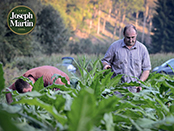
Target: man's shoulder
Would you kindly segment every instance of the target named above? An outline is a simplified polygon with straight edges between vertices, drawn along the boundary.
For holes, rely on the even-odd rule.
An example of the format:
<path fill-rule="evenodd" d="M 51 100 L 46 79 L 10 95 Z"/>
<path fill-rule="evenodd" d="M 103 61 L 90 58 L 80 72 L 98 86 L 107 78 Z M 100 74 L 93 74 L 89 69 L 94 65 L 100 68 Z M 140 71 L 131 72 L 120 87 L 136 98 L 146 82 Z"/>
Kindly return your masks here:
<path fill-rule="evenodd" d="M 149 53 L 147 47 L 143 44 L 141 42 L 137 41 L 137 47 L 140 53 L 143 54 L 148 54 L 149 56 Z"/>
<path fill-rule="evenodd" d="M 30 69 L 29 70 L 25 72 L 24 76 L 33 75 L 34 76 L 38 74 L 41 74 L 45 72 L 50 72 L 50 70 L 59 70 L 57 68 L 52 66 L 46 65 L 42 66 L 41 66 Z"/>
<path fill-rule="evenodd" d="M 136 41 L 138 47 L 144 49 L 146 49 L 146 46 L 142 43 L 138 41 Z"/>
<path fill-rule="evenodd" d="M 120 44 L 120 47 L 123 42 L 123 39 L 118 39 L 120 40 L 115 41 L 110 45 L 115 46 L 117 46 L 117 48 Z"/>
<path fill-rule="evenodd" d="M 53 69 L 51 68 L 56 69 L 56 67 L 48 65 L 42 65 L 44 66 L 39 66 L 31 69 L 27 71 L 34 71 L 47 69 Z"/>

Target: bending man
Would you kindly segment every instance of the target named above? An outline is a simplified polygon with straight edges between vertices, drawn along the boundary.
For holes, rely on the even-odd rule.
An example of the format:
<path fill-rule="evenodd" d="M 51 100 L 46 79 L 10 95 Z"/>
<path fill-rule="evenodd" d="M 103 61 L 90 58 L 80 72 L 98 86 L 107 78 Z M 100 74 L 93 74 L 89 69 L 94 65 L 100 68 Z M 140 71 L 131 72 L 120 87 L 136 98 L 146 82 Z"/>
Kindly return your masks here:
<path fill-rule="evenodd" d="M 58 74 L 64 77 L 65 77 L 68 82 L 68 84 L 70 84 L 70 80 L 67 74 L 60 70 L 55 67 L 51 66 L 39 66 L 41 67 L 37 67 L 29 70 L 25 73 L 24 72 L 23 76 L 29 78 L 34 84 L 36 80 L 37 82 L 37 79 L 43 76 L 44 86 L 45 87 L 49 85 L 53 84 L 53 79 L 51 79 L 54 74 Z M 8 88 L 10 89 L 16 90 L 20 93 L 31 92 L 33 87 L 28 83 L 22 80 L 23 79 L 19 79 Z M 6 98 L 8 103 L 10 103 L 14 100 L 12 100 L 12 95 L 13 94 L 9 93 L 7 95 L 6 93 Z M 64 85 L 66 84 L 62 82 L 60 78 L 58 78 L 55 83 L 57 84 L 61 84 Z"/>

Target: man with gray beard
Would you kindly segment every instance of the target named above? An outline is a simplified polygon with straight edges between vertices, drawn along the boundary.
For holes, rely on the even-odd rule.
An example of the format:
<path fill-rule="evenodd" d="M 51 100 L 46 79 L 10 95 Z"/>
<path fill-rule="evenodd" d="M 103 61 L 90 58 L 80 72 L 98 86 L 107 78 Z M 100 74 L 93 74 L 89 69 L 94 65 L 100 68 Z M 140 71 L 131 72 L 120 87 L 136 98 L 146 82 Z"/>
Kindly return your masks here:
<path fill-rule="evenodd" d="M 136 40 L 137 36 L 137 32 L 136 27 L 130 24 L 126 26 L 125 27 L 123 31 L 124 38 L 116 41 L 113 43 L 111 45 L 107 51 L 103 59 L 101 60 L 104 67 L 103 69 L 107 69 L 111 68 L 114 73 L 113 74 L 112 78 L 119 74 L 123 74 L 122 81 L 123 83 L 126 82 L 128 83 L 132 81 L 137 81 L 139 82 L 135 77 L 139 78 L 141 81 L 145 81 L 148 78 L 150 70 L 151 70 L 151 66 L 149 54 L 147 49 L 143 44 Z M 143 89 L 140 87 L 123 87 L 126 88 L 130 91 L 135 93 L 140 91 Z"/>

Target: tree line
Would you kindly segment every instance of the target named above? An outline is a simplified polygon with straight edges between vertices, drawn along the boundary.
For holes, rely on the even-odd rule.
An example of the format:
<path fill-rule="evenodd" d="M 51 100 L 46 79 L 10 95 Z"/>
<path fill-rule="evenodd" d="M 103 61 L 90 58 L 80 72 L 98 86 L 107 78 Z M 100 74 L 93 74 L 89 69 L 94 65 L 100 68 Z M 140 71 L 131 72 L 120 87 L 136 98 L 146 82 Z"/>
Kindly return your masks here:
<path fill-rule="evenodd" d="M 98 54 L 104 54 L 111 43 L 116 40 L 123 37 L 122 35 L 122 31 L 125 24 L 132 23 L 138 28 L 138 40 L 145 44 L 150 52 L 150 53 L 165 52 L 170 52 L 174 51 L 173 43 L 174 23 L 174 15 L 173 11 L 174 5 L 174 0 L 101 0 L 50 0 L 1 0 L 0 9 L 0 22 L 1 20 L 0 29 L 0 61 L 4 63 L 4 64 L 11 61 L 18 56 L 37 56 L 43 54 L 50 55 L 53 53 L 64 53 L 77 54 L 81 53 Z M 21 36 L 11 32 L 7 25 L 7 15 L 10 10 L 17 5 L 25 5 L 30 7 L 35 13 L 37 17 L 37 21 L 35 29 L 30 34 Z M 75 33 L 79 30 L 87 34 L 87 37 L 83 38 L 79 38 Z"/>
<path fill-rule="evenodd" d="M 53 53 L 62 53 L 64 48 L 67 44 L 72 33 L 71 34 L 72 31 L 66 26 L 65 25 L 63 20 L 60 15 L 61 14 L 50 5 L 46 5 L 44 4 L 39 0 L 4 0 L 2 2 L 1 0 L 1 5 L 0 11 L 1 15 L 0 20 L 2 23 L 0 26 L 1 33 L 0 36 L 0 61 L 4 63 L 9 62 L 15 57 L 18 56 L 36 56 L 41 54 L 45 54 L 50 55 Z M 30 34 L 24 35 L 17 35 L 15 34 L 11 31 L 10 30 L 7 25 L 7 16 L 9 11 L 17 5 L 25 5 L 31 8 L 35 13 L 37 17 L 37 22 L 35 28 Z"/>

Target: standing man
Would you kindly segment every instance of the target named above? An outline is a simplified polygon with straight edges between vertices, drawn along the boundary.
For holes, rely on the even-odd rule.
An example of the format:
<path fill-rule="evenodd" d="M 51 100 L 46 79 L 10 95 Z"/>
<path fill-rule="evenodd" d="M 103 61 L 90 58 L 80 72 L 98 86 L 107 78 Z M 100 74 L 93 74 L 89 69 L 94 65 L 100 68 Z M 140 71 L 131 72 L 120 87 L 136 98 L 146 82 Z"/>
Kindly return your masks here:
<path fill-rule="evenodd" d="M 51 66 L 39 66 L 41 67 L 37 67 L 29 70 L 25 73 L 24 72 L 23 76 L 28 78 L 29 79 L 34 83 L 38 80 L 38 78 L 42 77 L 43 75 L 44 87 L 45 87 L 54 83 L 53 82 L 52 76 L 55 74 L 61 75 L 63 78 L 64 76 L 67 81 L 69 85 L 70 84 L 70 80 L 67 74 L 55 67 Z M 22 80 L 23 79 L 19 79 L 9 87 L 9 89 L 16 90 L 20 93 L 31 92 L 33 87 L 28 83 L 27 82 Z M 7 102 L 10 103 L 14 100 L 12 100 L 12 95 L 11 93 L 7 93 L 6 96 Z M 59 78 L 54 82 L 57 84 L 65 85 L 66 84 L 62 82 L 60 78 Z"/>
<path fill-rule="evenodd" d="M 151 70 L 151 66 L 149 54 L 146 47 L 143 44 L 136 40 L 137 34 L 137 32 L 136 27 L 130 24 L 126 26 L 125 27 L 123 31 L 124 38 L 114 42 L 111 45 L 107 51 L 103 59 L 102 58 L 102 63 L 104 67 L 103 69 L 107 69 L 111 68 L 114 73 L 112 77 L 112 78 L 119 74 L 123 74 L 122 81 L 123 83 L 126 82 L 128 83 L 132 81 L 139 81 L 135 78 L 131 77 L 132 76 L 139 78 L 141 81 L 145 81 L 148 78 L 150 70 Z M 126 87 L 124 88 L 128 88 L 129 91 L 134 92 L 138 92 L 143 89 L 140 87 Z"/>

